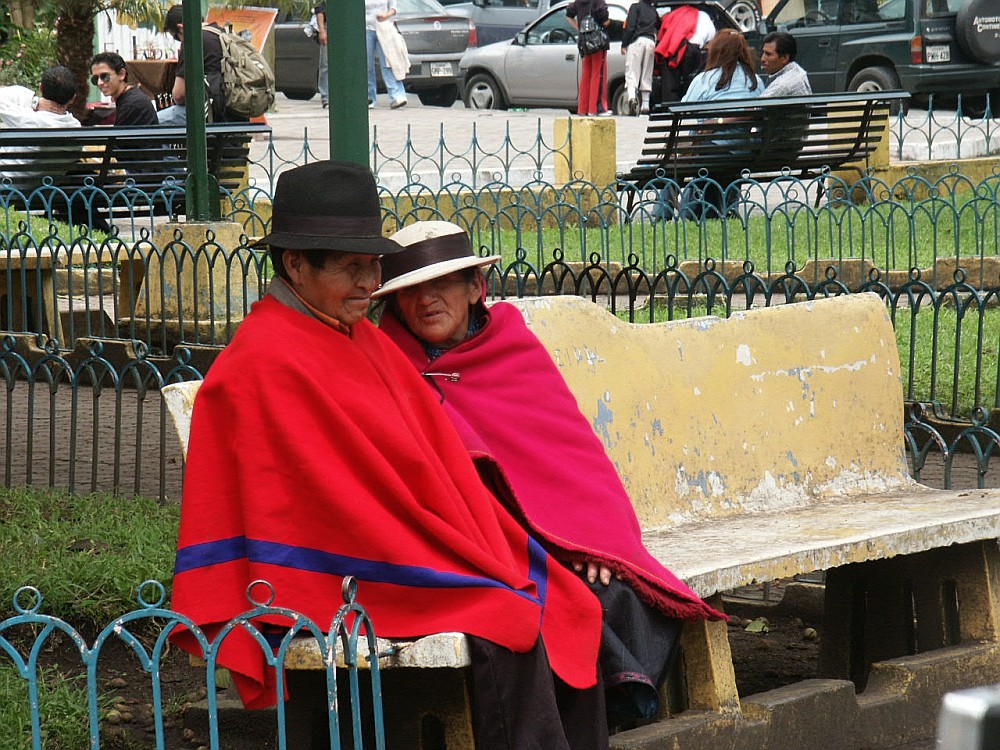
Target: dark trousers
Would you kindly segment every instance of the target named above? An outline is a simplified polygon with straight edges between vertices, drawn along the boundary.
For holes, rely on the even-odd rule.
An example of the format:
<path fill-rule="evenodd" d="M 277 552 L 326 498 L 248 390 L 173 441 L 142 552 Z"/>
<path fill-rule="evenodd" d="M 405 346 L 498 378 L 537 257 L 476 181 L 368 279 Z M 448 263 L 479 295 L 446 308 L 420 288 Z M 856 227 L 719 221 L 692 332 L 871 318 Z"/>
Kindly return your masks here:
<path fill-rule="evenodd" d="M 473 726 L 477 750 L 606 750 L 609 746 L 603 687 L 599 675 L 597 686 L 584 690 L 573 689 L 552 673 L 541 639 L 530 652 L 516 653 L 479 638 L 468 636 L 472 664 L 472 692 Z"/>

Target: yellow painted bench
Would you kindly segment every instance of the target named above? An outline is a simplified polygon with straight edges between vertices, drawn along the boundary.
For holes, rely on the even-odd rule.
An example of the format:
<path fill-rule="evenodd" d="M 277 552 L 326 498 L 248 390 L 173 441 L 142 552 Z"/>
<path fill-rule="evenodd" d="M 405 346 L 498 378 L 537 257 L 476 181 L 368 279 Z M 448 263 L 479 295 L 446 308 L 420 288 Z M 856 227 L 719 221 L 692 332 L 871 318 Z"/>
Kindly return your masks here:
<path fill-rule="evenodd" d="M 699 593 L 721 608 L 723 591 L 822 569 L 827 575 L 819 671 L 823 677 L 850 680 L 863 691 L 876 662 L 963 644 L 986 643 L 981 679 L 997 672 L 1000 566 L 996 539 L 1000 534 L 1000 490 L 930 490 L 909 479 L 903 447 L 903 398 L 895 336 L 883 304 L 873 295 L 850 296 L 736 313 L 730 319 L 702 318 L 651 325 L 626 324 L 598 306 L 576 297 L 545 297 L 514 302 L 550 352 L 620 473 L 635 505 L 649 550 Z M 738 695 L 725 622 L 687 625 L 682 636 L 683 712 L 664 726 L 701 711 L 736 722 L 748 720 L 748 703 Z M 444 712 L 448 748 L 466 747 L 465 703 Z M 385 688 L 388 721 L 392 703 L 389 687 Z M 615 737 L 627 747 L 632 732 Z"/>

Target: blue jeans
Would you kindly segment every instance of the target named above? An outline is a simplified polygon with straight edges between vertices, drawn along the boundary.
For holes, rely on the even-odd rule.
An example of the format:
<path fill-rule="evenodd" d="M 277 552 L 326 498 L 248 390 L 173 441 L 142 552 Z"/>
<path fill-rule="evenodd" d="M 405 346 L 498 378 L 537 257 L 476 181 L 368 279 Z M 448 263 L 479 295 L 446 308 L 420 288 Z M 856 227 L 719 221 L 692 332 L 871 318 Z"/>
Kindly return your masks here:
<path fill-rule="evenodd" d="M 318 76 L 317 88 L 323 103 L 327 103 L 329 99 L 328 70 L 328 50 L 327 45 L 320 45 Z"/>
<path fill-rule="evenodd" d="M 173 126 L 186 124 L 186 105 L 175 104 L 158 111 L 157 116 L 160 125 L 169 125 Z"/>
<path fill-rule="evenodd" d="M 406 94 L 403 84 L 397 80 L 385 60 L 384 52 L 378 42 L 375 30 L 366 30 L 368 75 L 368 100 L 373 103 L 377 101 L 377 95 L 375 65 L 375 57 L 377 51 L 382 75 L 390 100 L 394 103 L 406 99 Z"/>

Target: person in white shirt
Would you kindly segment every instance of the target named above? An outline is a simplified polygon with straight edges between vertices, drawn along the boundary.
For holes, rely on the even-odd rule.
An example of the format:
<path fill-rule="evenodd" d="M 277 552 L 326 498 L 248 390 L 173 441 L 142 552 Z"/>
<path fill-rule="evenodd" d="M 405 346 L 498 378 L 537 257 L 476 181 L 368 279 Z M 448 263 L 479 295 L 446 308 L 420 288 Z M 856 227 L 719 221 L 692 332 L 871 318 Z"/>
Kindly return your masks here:
<path fill-rule="evenodd" d="M 404 86 L 393 73 L 377 35 L 377 25 L 397 15 L 396 0 L 365 0 L 366 12 L 366 30 L 368 77 L 368 99 L 370 109 L 377 104 L 377 95 L 375 66 L 377 57 L 390 101 L 390 108 L 395 109 L 405 106 L 407 102 Z"/>
<path fill-rule="evenodd" d="M 58 65 L 46 70 L 42 75 L 40 85 L 41 96 L 37 96 L 30 88 L 14 85 L 0 87 L 0 124 L 4 128 L 78 128 L 82 124 L 67 110 L 76 94 L 76 82 L 74 74 L 66 67 Z M 41 184 L 41 178 L 47 175 L 55 177 L 65 172 L 75 159 L 67 162 L 66 166 L 61 170 L 51 165 L 45 169 L 45 174 L 16 169 L 12 167 L 33 163 L 30 158 L 4 158 L 4 153 L 10 153 L 13 148 L 20 154 L 29 151 L 41 151 L 42 147 L 17 146 L 0 148 L 0 177 L 9 177 L 14 187 L 24 191 L 32 189 Z"/>

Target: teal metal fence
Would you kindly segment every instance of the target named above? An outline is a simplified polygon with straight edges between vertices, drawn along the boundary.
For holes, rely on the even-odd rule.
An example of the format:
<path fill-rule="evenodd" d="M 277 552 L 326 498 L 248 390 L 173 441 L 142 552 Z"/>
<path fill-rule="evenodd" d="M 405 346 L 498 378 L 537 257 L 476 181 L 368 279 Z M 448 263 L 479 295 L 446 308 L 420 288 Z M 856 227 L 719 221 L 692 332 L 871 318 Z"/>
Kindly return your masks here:
<path fill-rule="evenodd" d="M 268 582 L 256 581 L 246 591 L 250 609 L 226 623 L 212 639 L 186 617 L 165 607 L 165 587 L 157 581 L 145 581 L 138 588 L 139 608 L 116 618 L 99 632 L 90 644 L 70 623 L 43 613 L 43 596 L 36 588 L 20 587 L 13 599 L 14 615 L 0 622 L 0 670 L 12 669 L 26 688 L 24 706 L 4 705 L 9 729 L 17 722 L 21 728 L 3 737 L 6 750 L 41 750 L 52 745 L 44 739 L 52 734 L 45 722 L 59 720 L 46 704 L 46 680 L 52 678 L 44 663 L 59 639 L 70 641 L 76 660 L 66 659 L 55 668 L 65 682 L 83 681 L 80 690 L 85 696 L 87 733 L 91 750 L 123 746 L 119 731 L 113 739 L 107 736 L 121 721 L 121 711 L 110 707 L 107 680 L 100 670 L 102 657 L 118 643 L 134 654 L 150 681 L 152 736 L 143 746 L 163 750 L 179 746 L 181 734 L 172 715 L 165 699 L 163 665 L 170 635 L 181 629 L 190 630 L 199 645 L 204 663 L 204 684 L 207 719 L 206 746 L 214 750 L 234 746 L 220 729 L 217 675 L 219 651 L 236 629 L 249 634 L 262 650 L 268 668 L 275 671 L 278 697 L 284 696 L 286 655 L 294 638 L 315 642 L 325 665 L 330 750 L 370 747 L 385 750 L 381 686 L 378 659 L 367 656 L 378 654 L 374 629 L 366 610 L 357 600 L 358 587 L 354 578 L 346 577 L 343 586 L 344 602 L 331 622 L 320 625 L 294 610 L 273 606 L 275 592 Z M 285 698 L 279 698 L 275 713 L 277 750 L 295 749 L 289 738 L 296 730 L 286 722 Z M 270 627 L 279 622 L 284 631 L 276 645 L 261 626 L 265 617 Z M 358 671 L 363 667 L 370 675 L 370 693 L 363 694 Z M 125 747 L 139 746 L 126 738 Z"/>
<path fill-rule="evenodd" d="M 401 136 L 395 128 L 371 127 L 370 164 L 382 186 L 393 191 L 410 184 L 438 186 L 461 181 L 476 188 L 495 181 L 517 187 L 536 180 L 552 181 L 556 167 L 572 164 L 571 139 L 573 120 L 568 118 L 567 139 L 558 142 L 552 133 L 551 118 L 538 118 L 529 132 L 513 132 L 509 123 L 498 136 L 494 128 L 463 131 L 443 121 L 434 138 L 423 128 L 417 131 L 407 127 Z M 966 159 L 1000 152 L 1000 109 L 995 101 L 967 96 L 957 102 L 932 98 L 925 108 L 914 107 L 893 117 L 889 131 L 889 155 L 895 161 Z M 261 188 L 271 192 L 281 171 L 326 157 L 325 146 L 312 141 L 308 128 L 303 128 L 301 139 L 267 139 L 251 146 L 251 172 Z"/>
<path fill-rule="evenodd" d="M 875 293 L 884 301 L 895 325 L 906 400 L 923 406 L 908 419 L 908 442 L 917 476 L 927 461 L 950 482 L 952 461 L 958 460 L 974 475 L 960 481 L 969 484 L 983 480 L 994 452 L 1000 447 L 992 414 L 1000 405 L 997 386 L 1000 379 L 1000 309 L 996 304 L 1000 288 L 983 291 L 968 284 L 959 270 L 950 284 L 938 290 L 915 273 L 894 289 L 877 272 L 848 284 L 830 267 L 817 284 L 788 268 L 783 275 L 758 275 L 749 261 L 730 278 L 711 260 L 690 274 L 673 262 L 654 275 L 634 263 L 618 267 L 602 264 L 596 255 L 589 264 L 571 264 L 557 257 L 541 269 L 521 260 L 491 272 L 487 282 L 491 298 L 561 294 L 581 295 L 607 307 L 624 320 L 643 323 L 706 315 L 729 316 L 732 311 L 854 293 Z M 36 485 L 60 487 L 76 492 L 110 491 L 179 499 L 184 459 L 158 391 L 167 383 L 201 378 L 223 346 L 180 343 L 166 351 L 129 338 L 98 338 L 79 342 L 76 349 L 65 352 L 43 334 L 8 334 L 0 340 L 0 375 L 7 391 L 0 414 L 0 446 L 5 486 Z M 973 439 L 983 447 L 981 456 L 970 455 Z"/>

